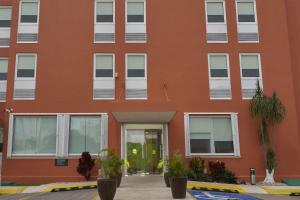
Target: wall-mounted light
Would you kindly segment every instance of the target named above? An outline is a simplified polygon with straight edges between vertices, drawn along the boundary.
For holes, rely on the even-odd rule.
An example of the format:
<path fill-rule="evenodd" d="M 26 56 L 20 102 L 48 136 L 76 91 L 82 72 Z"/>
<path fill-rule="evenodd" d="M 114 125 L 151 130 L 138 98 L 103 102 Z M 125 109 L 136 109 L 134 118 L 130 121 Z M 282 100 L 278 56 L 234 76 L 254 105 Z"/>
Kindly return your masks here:
<path fill-rule="evenodd" d="M 7 108 L 6 107 L 5 112 L 10 113 L 11 113 L 13 112 L 13 108 Z"/>

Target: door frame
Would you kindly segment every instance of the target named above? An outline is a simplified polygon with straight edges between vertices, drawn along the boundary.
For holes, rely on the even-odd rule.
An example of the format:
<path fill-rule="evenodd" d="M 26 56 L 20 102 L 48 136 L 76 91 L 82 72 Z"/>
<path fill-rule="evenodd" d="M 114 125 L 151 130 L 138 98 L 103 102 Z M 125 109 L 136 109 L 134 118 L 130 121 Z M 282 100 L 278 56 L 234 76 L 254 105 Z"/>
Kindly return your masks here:
<path fill-rule="evenodd" d="M 162 171 L 165 171 L 165 163 L 169 156 L 168 136 L 168 124 L 166 123 L 157 124 L 143 123 L 145 124 L 137 123 L 138 124 L 130 123 L 123 123 L 121 126 L 121 159 L 124 159 L 124 161 L 127 157 L 127 130 L 139 130 L 152 129 L 156 129 L 161 130 L 162 134 L 162 144 L 163 154 L 164 170 Z M 127 169 L 126 166 L 124 166 L 123 173 L 126 177 L 127 173 Z"/>

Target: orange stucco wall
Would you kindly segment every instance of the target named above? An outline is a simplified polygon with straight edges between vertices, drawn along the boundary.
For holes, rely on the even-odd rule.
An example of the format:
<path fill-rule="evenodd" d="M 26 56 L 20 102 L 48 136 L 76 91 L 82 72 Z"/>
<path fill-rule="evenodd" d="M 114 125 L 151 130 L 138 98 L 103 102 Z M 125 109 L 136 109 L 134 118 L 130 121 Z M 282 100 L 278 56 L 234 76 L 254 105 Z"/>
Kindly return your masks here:
<path fill-rule="evenodd" d="M 16 44 L 18 5 L 18 0 L 0 0 L 0 5 L 13 5 L 11 44 L 10 49 L 0 49 L 0 56 L 9 58 L 7 101 L 1 106 L 13 108 L 15 113 L 52 113 L 61 112 L 76 113 L 109 112 L 109 146 L 120 151 L 121 139 L 121 125 L 113 118 L 111 111 L 177 111 L 176 115 L 169 124 L 169 152 L 179 149 L 183 154 L 185 150 L 183 112 L 238 112 L 241 158 L 209 158 L 205 160 L 223 160 L 230 169 L 243 179 L 247 179 L 250 167 L 256 168 L 259 180 L 264 176 L 263 158 L 257 135 L 257 122 L 251 119 L 248 113 L 249 101 L 241 99 L 239 53 L 260 53 L 261 57 L 264 88 L 265 92 L 270 95 L 274 89 L 285 104 L 287 111 L 286 119 L 277 129 L 276 153 L 277 157 L 276 179 L 300 177 L 300 133 L 299 128 L 300 120 L 297 116 L 300 112 L 299 102 L 300 94 L 296 79 L 300 76 L 297 66 L 300 62 L 297 52 L 299 48 L 299 26 L 293 27 L 297 12 L 294 6 L 300 6 L 299 0 L 257 0 L 257 6 L 260 40 L 259 44 L 238 44 L 237 39 L 237 31 L 234 0 L 226 0 L 227 17 L 229 44 L 206 44 L 206 34 L 204 0 L 190 0 L 186 2 L 175 0 L 147 0 L 147 28 L 148 40 L 146 44 L 128 44 L 124 43 L 125 29 L 125 0 L 116 0 L 116 44 L 93 44 L 94 8 L 94 0 L 42 0 L 40 5 L 39 44 Z M 37 183 L 54 181 L 83 180 L 76 172 L 77 158 L 71 158 L 68 167 L 54 167 L 54 158 L 22 158 L 6 159 L 8 119 L 8 113 L 2 112 L 0 117 L 3 121 L 5 133 L 4 138 L 2 181 L 27 182 Z M 93 73 L 93 53 L 107 53 L 115 53 L 116 67 L 119 76 L 116 80 L 116 101 L 92 101 Z M 125 78 L 125 53 L 147 53 L 148 61 L 148 101 L 126 101 L 124 96 Z M 36 89 L 36 101 L 13 101 L 15 59 L 16 53 L 38 53 Z M 209 100 L 207 53 L 229 53 L 232 95 L 232 100 Z M 166 83 L 169 99 L 167 101 L 163 87 Z M 292 18 L 287 22 L 287 17 Z"/>

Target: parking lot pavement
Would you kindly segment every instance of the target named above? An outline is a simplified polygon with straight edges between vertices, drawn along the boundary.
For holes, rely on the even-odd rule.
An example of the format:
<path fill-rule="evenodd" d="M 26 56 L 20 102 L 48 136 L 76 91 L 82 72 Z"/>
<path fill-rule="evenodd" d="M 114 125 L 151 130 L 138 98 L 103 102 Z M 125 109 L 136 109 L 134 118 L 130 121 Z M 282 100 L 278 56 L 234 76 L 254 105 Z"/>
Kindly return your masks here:
<path fill-rule="evenodd" d="M 4 195 L 0 196 L 0 200 L 93 200 L 98 195 L 96 189 L 87 189 L 85 190 L 81 190 L 69 191 L 61 192 L 41 193 L 24 194 L 10 195 Z"/>
<path fill-rule="evenodd" d="M 300 200 L 300 197 L 298 196 L 294 196 L 294 197 L 286 195 L 274 195 L 258 194 L 251 194 L 251 195 L 264 200 Z"/>

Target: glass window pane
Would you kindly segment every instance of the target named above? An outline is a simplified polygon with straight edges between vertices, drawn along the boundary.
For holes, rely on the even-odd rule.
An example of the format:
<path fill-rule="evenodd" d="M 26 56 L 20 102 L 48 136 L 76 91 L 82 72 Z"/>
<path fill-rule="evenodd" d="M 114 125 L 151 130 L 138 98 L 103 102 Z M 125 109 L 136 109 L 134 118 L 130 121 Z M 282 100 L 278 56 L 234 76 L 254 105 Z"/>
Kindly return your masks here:
<path fill-rule="evenodd" d="M 254 7 L 254 3 L 250 2 L 239 2 L 237 3 L 238 7 L 238 15 L 253 15 L 255 14 Z"/>
<path fill-rule="evenodd" d="M 56 121 L 57 121 L 56 116 L 18 116 L 14 119 L 13 142 L 13 154 L 55 154 L 56 150 L 56 126 L 57 128 Z"/>
<path fill-rule="evenodd" d="M 97 22 L 113 22 L 113 2 L 98 2 L 97 5 Z"/>
<path fill-rule="evenodd" d="M 141 55 L 129 55 L 127 58 L 127 68 L 128 72 L 127 75 L 129 77 L 145 77 L 145 56 Z"/>
<path fill-rule="evenodd" d="M 76 116 L 72 116 L 70 120 L 69 142 L 69 153 L 72 154 L 79 154 L 85 151 L 85 117 Z"/>
<path fill-rule="evenodd" d="M 69 146 L 69 153 L 72 154 L 80 154 L 83 152 L 87 151 L 91 153 L 97 153 L 100 151 L 101 147 L 101 117 L 99 116 L 71 116 L 70 125 Z"/>
<path fill-rule="evenodd" d="M 210 58 L 210 73 L 211 77 L 228 77 L 227 62 L 227 56 L 225 55 L 211 55 Z"/>
<path fill-rule="evenodd" d="M 1 8 L 0 6 L 0 20 L 11 20 L 11 8 Z"/>
<path fill-rule="evenodd" d="M 37 143 L 37 153 L 42 153 L 40 154 L 49 153 L 55 154 L 56 152 L 56 134 L 57 120 L 55 116 L 45 116 L 43 117 L 37 118 L 37 139 L 36 137 Z"/>
<path fill-rule="evenodd" d="M 11 8 L 1 8 L 0 6 L 0 27 L 10 27 L 11 23 Z"/>
<path fill-rule="evenodd" d="M 101 117 L 99 116 L 94 116 L 90 117 L 87 117 L 86 120 L 86 151 L 90 152 L 91 153 L 99 153 L 101 149 Z"/>
<path fill-rule="evenodd" d="M 233 144 L 233 140 L 231 123 L 231 119 L 229 118 L 214 118 L 213 120 L 214 138 L 215 152 L 218 153 L 233 153 L 234 151 Z"/>
<path fill-rule="evenodd" d="M 241 63 L 242 69 L 258 69 L 259 67 L 259 59 L 257 55 L 242 55 L 241 58 Z"/>
<path fill-rule="evenodd" d="M 22 2 L 21 13 L 21 22 L 24 23 L 37 23 L 38 7 L 38 3 L 36 2 Z"/>
<path fill-rule="evenodd" d="M 0 73 L 7 73 L 8 67 L 8 59 L 0 59 Z"/>
<path fill-rule="evenodd" d="M 223 3 L 221 2 L 208 2 L 207 5 L 207 12 L 208 22 L 224 22 L 224 10 Z"/>
<path fill-rule="evenodd" d="M 241 22 L 255 22 L 255 14 L 254 3 L 250 2 L 240 2 L 236 5 L 238 5 L 238 21 Z"/>
<path fill-rule="evenodd" d="M 18 57 L 17 75 L 17 77 L 25 77 L 29 78 L 30 77 L 34 77 L 35 63 L 35 56 L 31 55 L 21 55 L 19 56 Z"/>
<path fill-rule="evenodd" d="M 142 2 L 128 2 L 127 5 L 127 22 L 144 22 L 144 3 Z"/>
<path fill-rule="evenodd" d="M 96 58 L 96 77 L 113 77 L 113 56 L 111 55 L 97 55 Z"/>

